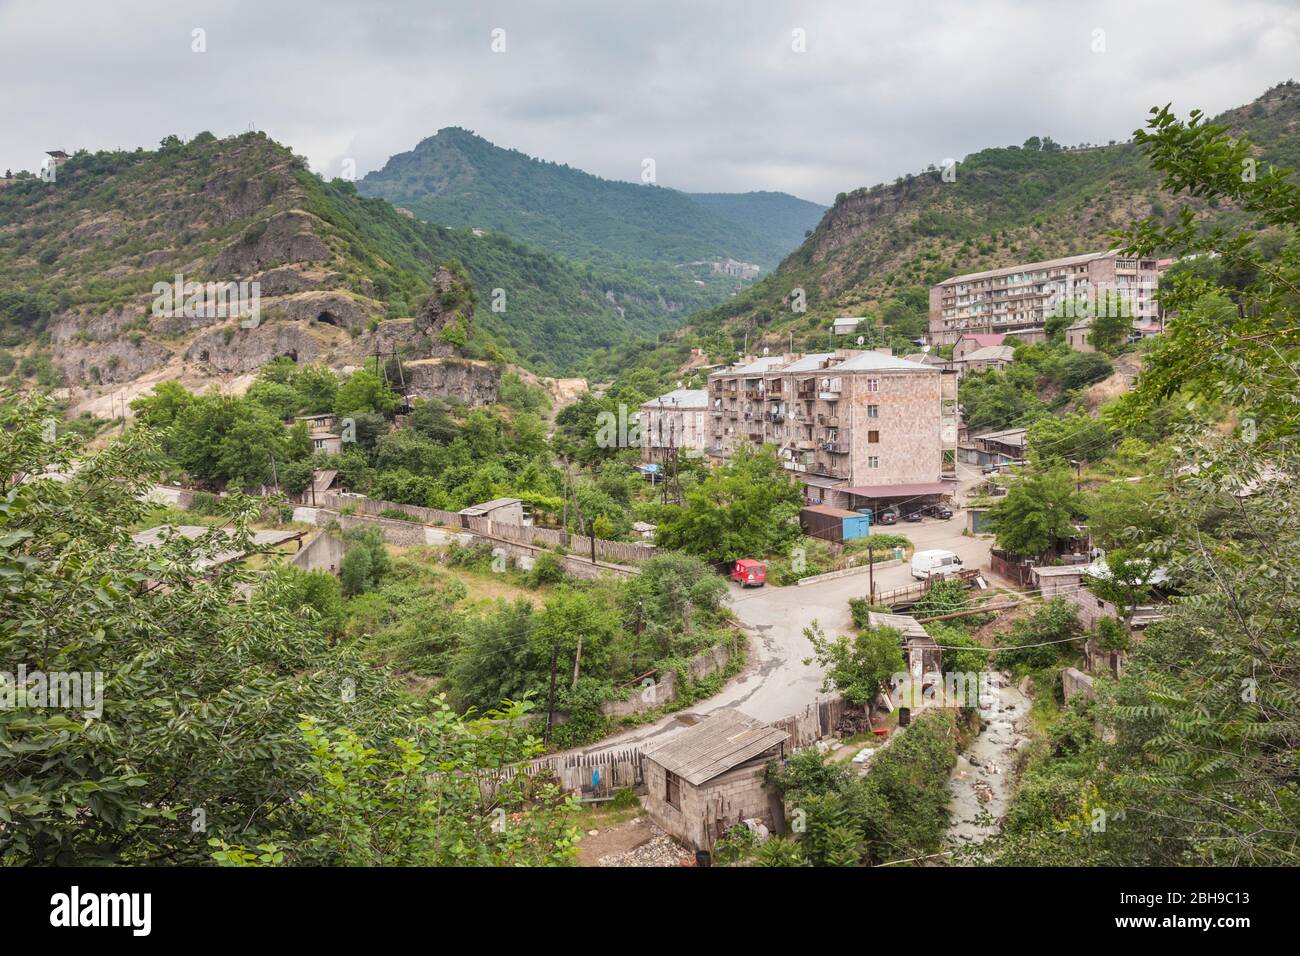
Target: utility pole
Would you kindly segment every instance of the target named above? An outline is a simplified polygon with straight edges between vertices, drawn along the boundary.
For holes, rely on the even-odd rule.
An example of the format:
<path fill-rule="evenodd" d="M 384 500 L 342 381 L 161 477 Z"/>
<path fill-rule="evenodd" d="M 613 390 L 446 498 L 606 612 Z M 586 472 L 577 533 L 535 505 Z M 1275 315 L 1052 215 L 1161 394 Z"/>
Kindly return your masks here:
<path fill-rule="evenodd" d="M 564 478 L 562 482 L 563 507 L 562 514 L 562 525 L 561 529 L 563 536 L 563 544 L 567 548 L 569 541 L 569 536 L 567 523 L 568 503 L 568 483 L 569 471 L 568 467 L 567 456 L 561 456 L 564 467 Z"/>
<path fill-rule="evenodd" d="M 549 686 L 547 719 L 544 732 L 544 745 L 549 744 L 549 737 L 553 721 L 555 701 L 556 679 L 556 670 L 558 654 L 558 637 L 553 639 L 550 669 L 550 681 Z"/>
<path fill-rule="evenodd" d="M 874 545 L 868 544 L 869 564 L 869 599 L 867 603 L 874 604 L 875 598 L 874 575 Z"/>
<path fill-rule="evenodd" d="M 643 625 L 642 610 L 643 612 L 643 602 L 638 600 L 637 605 L 634 648 L 632 664 L 632 670 L 635 674 L 638 670 L 639 647 Z"/>
<path fill-rule="evenodd" d="M 571 690 L 576 692 L 578 684 L 580 669 L 580 663 L 582 644 L 582 633 L 578 632 L 573 674 Z"/>

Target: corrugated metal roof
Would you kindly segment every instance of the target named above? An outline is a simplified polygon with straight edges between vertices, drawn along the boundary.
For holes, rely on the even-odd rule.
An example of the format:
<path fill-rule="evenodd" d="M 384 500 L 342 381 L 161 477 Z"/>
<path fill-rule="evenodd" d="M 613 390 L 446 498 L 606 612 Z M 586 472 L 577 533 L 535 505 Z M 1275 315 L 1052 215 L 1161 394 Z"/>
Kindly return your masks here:
<path fill-rule="evenodd" d="M 745 715 L 734 709 L 727 708 L 715 712 L 702 722 L 671 738 L 661 746 L 647 752 L 645 756 L 693 785 L 698 786 L 740 765 L 788 739 L 789 735 L 784 731 Z"/>
<path fill-rule="evenodd" d="M 316 470 L 313 475 L 313 487 L 317 493 L 326 491 L 334 481 L 338 473 L 336 469 Z"/>
<path fill-rule="evenodd" d="M 921 624 L 913 616 L 870 611 L 868 615 L 868 623 L 871 628 L 886 627 L 892 628 L 900 632 L 905 639 L 926 639 L 930 637 Z"/>
<path fill-rule="evenodd" d="M 658 407 L 695 408 L 706 408 L 708 404 L 708 390 L 680 388 L 643 403 L 642 408 Z"/>
<path fill-rule="evenodd" d="M 1117 255 L 1114 251 L 1090 253 L 1067 257 L 1011 266 L 992 270 L 955 276 L 938 283 L 939 286 L 947 286 L 951 284 L 1024 272 L 1085 263 L 1093 260 Z"/>
<path fill-rule="evenodd" d="M 948 494 L 957 491 L 957 482 L 936 481 L 927 483 L 896 484 L 872 486 L 837 487 L 837 489 L 853 496 L 871 498 L 884 498 L 941 494 Z"/>
<path fill-rule="evenodd" d="M 457 513 L 469 516 L 481 516 L 498 509 L 520 504 L 521 500 L 517 498 L 503 497 L 486 502 L 475 504 L 462 509 Z"/>
<path fill-rule="evenodd" d="M 982 361 L 1012 361 L 1014 357 L 1014 350 L 1011 346 L 1001 345 L 989 345 L 977 349 L 965 356 L 963 360 L 967 362 Z"/>
<path fill-rule="evenodd" d="M 923 370 L 928 372 L 937 370 L 930 366 L 922 365 L 889 355 L 872 351 L 867 351 L 855 356 L 826 371 L 830 374 L 845 371 L 877 371 L 899 370 L 914 371 Z"/>
<path fill-rule="evenodd" d="M 787 365 L 780 367 L 779 372 L 798 372 L 819 370 L 821 363 L 835 356 L 834 352 L 814 353 L 807 354 L 798 359 L 794 360 Z"/>
<path fill-rule="evenodd" d="M 825 505 L 806 505 L 801 510 L 834 517 L 846 517 L 859 518 L 864 517 L 861 513 Z"/>

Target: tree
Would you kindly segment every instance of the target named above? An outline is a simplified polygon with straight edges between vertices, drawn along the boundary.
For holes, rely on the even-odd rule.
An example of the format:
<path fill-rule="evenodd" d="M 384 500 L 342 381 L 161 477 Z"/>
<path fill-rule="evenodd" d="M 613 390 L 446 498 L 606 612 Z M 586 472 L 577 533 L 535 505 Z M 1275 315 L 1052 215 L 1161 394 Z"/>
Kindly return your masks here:
<path fill-rule="evenodd" d="M 0 395 L 0 485 L 11 490 L 0 509 L 0 660 L 24 663 L 29 672 L 102 675 L 101 707 L 0 708 L 0 857 L 11 863 L 207 863 L 209 838 L 256 842 L 283 831 L 284 815 L 309 781 L 303 765 L 308 750 L 294 724 L 303 713 L 355 730 L 369 740 L 384 739 L 413 718 L 413 708 L 389 678 L 361 661 L 352 648 L 330 644 L 320 619 L 267 600 L 242 601 L 240 587 L 253 581 L 251 573 L 232 563 L 196 576 L 195 562 L 230 549 L 252 548 L 249 523 L 258 509 L 251 502 L 230 501 L 234 527 L 193 540 L 177 536 L 154 548 L 140 548 L 130 538 L 151 507 L 144 500 L 165 461 L 153 431 L 133 428 L 98 452 L 81 449 L 69 435 L 48 443 L 42 424 L 53 408 L 45 398 Z M 35 477 L 49 468 L 68 476 L 64 482 Z M 311 835 L 298 826 L 294 839 Z M 356 695 L 340 693 L 345 682 Z"/>
<path fill-rule="evenodd" d="M 1300 255 L 1296 254 L 1300 215 L 1300 189 L 1290 171 L 1258 159 L 1252 143 L 1225 127 L 1208 123 L 1199 110 L 1182 122 L 1167 108 L 1153 108 L 1146 130 L 1138 130 L 1134 138 L 1163 178 L 1162 188 L 1171 194 L 1194 196 L 1203 201 L 1231 203 L 1240 208 L 1246 221 L 1237 233 L 1221 225 L 1204 225 L 1190 204 L 1184 205 L 1170 226 L 1151 216 L 1122 232 L 1125 254 L 1148 256 L 1156 253 L 1219 259 L 1236 273 L 1230 286 L 1190 271 L 1180 272 L 1159 295 L 1163 306 L 1173 317 L 1148 354 L 1146 366 L 1127 405 L 1131 417 L 1145 416 L 1175 394 L 1216 403 L 1226 401 L 1243 410 L 1261 437 L 1292 435 L 1300 429 L 1300 407 L 1294 400 L 1300 324 L 1295 321 L 1295 304 L 1300 292 Z"/>
<path fill-rule="evenodd" d="M 822 691 L 837 690 L 848 703 L 864 707 L 889 683 L 892 677 L 905 671 L 901 647 L 901 634 L 893 628 L 879 628 L 860 632 L 852 638 L 841 636 L 832 639 L 827 637 L 817 622 L 804 629 L 804 636 L 814 647 L 814 656 L 804 663 L 814 660 L 826 671 Z"/>
<path fill-rule="evenodd" d="M 1023 473 L 1012 483 L 1006 496 L 988 511 L 988 527 L 996 533 L 998 547 L 1019 555 L 1041 556 L 1061 540 L 1071 537 L 1075 533 L 1070 519 L 1078 507 L 1073 486 L 1075 480 L 1067 469 L 1056 467 Z"/>
<path fill-rule="evenodd" d="M 686 492 L 683 507 L 671 506 L 656 530 L 656 542 L 660 547 L 697 554 L 711 561 L 733 561 L 740 558 L 765 556 L 783 551 L 798 535 L 797 516 L 802 500 L 798 488 L 790 479 L 771 445 L 753 450 L 743 446 L 723 465 L 707 474 L 697 486 Z"/>
<path fill-rule="evenodd" d="M 376 528 L 359 526 L 345 530 L 343 539 L 348 548 L 340 565 L 340 574 L 345 592 L 350 595 L 362 594 L 375 588 L 391 570 L 392 565 L 382 531 Z"/>
<path fill-rule="evenodd" d="M 365 412 L 391 415 L 399 406 L 400 398 L 380 376 L 368 368 L 362 368 L 355 371 L 338 387 L 334 401 L 334 414 L 340 417 L 353 416 Z"/>

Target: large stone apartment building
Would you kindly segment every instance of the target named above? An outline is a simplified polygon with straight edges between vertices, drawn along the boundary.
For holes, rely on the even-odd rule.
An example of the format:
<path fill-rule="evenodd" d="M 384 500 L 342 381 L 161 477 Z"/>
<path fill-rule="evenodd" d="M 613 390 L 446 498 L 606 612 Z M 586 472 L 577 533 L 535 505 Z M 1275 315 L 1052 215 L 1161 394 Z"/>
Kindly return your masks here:
<path fill-rule="evenodd" d="M 703 455 L 707 447 L 708 430 L 707 425 L 708 393 L 704 389 L 683 389 L 675 390 L 641 405 L 638 422 L 642 449 L 642 460 L 651 463 L 660 463 L 670 460 L 675 449 L 681 454 L 692 456 Z"/>
<path fill-rule="evenodd" d="M 1159 315 L 1154 297 L 1159 277 L 1158 260 L 1123 257 L 1113 250 L 1025 264 L 949 278 L 930 289 L 929 339 L 932 344 L 954 344 L 964 333 L 1015 334 L 1024 330 L 1041 329 L 1058 305 L 1083 297 L 1094 299 L 1107 294 L 1127 302 L 1136 324 L 1147 325 Z"/>
<path fill-rule="evenodd" d="M 803 483 L 806 502 L 845 508 L 884 505 L 891 499 L 923 498 L 950 493 L 954 478 L 958 418 L 956 376 L 943 369 L 911 362 L 881 352 L 843 349 L 832 352 L 764 357 L 710 375 L 708 387 L 708 453 L 725 458 L 743 445 L 775 444 L 786 466 Z"/>

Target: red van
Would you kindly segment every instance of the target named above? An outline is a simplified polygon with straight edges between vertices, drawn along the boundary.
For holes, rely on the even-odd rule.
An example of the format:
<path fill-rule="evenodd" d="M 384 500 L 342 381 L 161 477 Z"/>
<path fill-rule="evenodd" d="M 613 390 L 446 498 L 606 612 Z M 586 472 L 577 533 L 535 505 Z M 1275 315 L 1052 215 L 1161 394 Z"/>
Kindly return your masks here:
<path fill-rule="evenodd" d="M 751 559 L 741 559 L 736 561 L 731 574 L 731 579 L 741 584 L 742 587 L 751 586 L 761 586 L 765 584 L 767 570 L 765 564 Z"/>

